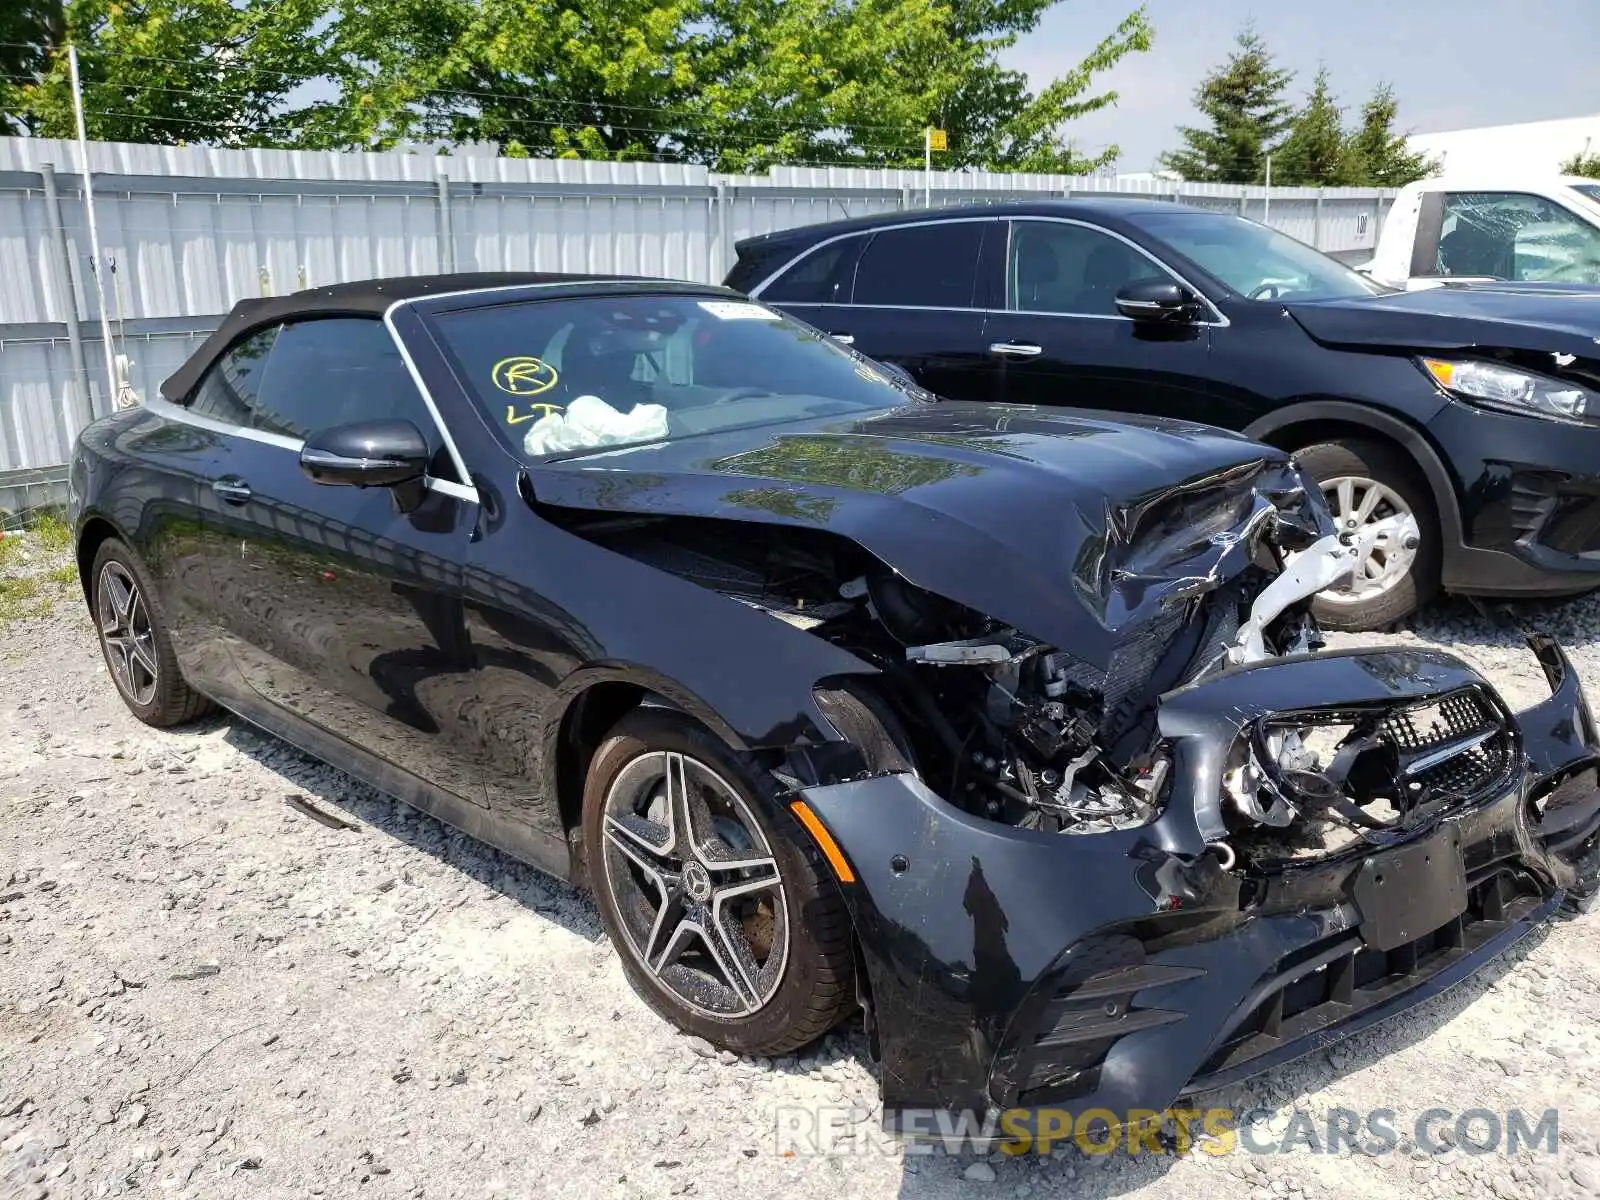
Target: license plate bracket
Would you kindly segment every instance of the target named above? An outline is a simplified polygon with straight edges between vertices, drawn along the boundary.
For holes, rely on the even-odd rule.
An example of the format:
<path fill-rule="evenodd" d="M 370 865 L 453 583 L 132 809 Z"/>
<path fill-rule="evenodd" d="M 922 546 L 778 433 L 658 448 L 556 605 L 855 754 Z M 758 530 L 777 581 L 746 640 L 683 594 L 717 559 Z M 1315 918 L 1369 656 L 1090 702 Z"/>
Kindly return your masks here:
<path fill-rule="evenodd" d="M 1465 911 L 1468 902 L 1459 830 L 1452 824 L 1420 841 L 1372 856 L 1361 865 L 1354 882 L 1353 896 L 1362 917 L 1361 934 L 1369 946 L 1384 952 L 1413 941 L 1445 925 Z"/>

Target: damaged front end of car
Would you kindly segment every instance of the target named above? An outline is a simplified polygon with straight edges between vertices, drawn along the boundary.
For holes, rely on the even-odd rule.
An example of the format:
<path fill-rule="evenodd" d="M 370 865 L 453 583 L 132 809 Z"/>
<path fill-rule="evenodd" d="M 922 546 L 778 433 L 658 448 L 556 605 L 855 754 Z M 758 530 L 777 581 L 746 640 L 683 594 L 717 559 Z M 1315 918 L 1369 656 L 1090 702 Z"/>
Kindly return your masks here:
<path fill-rule="evenodd" d="M 930 1110 L 996 1114 L 1011 1108 L 1162 1110 L 1181 1096 L 1224 1085 L 1313 1051 L 1453 985 L 1556 911 L 1595 893 L 1600 802 L 1596 773 L 1600 742 L 1570 662 L 1550 639 L 1532 639 L 1553 689 L 1549 701 L 1513 717 L 1482 678 L 1451 656 L 1420 650 L 1325 653 L 1259 662 L 1168 693 L 1158 704 L 1157 737 L 1169 764 L 1146 800 L 1146 823 L 1105 821 L 1097 835 L 1075 837 L 974 817 L 909 772 L 806 788 L 801 794 L 845 854 L 856 879 L 847 887 L 868 969 L 888 1128 L 904 1131 Z M 1317 744 L 1343 729 L 1330 754 Z"/>
<path fill-rule="evenodd" d="M 1011 1108 L 1148 1110 L 1301 1055 L 1448 987 L 1596 883 L 1600 742 L 1571 665 L 1553 641 L 1534 642 L 1553 694 L 1537 708 L 1513 715 L 1483 677 L 1451 656 L 1420 649 L 1327 652 L 1309 609 L 1311 596 L 1343 578 L 1371 549 L 1336 533 L 1320 497 L 1286 456 L 1197 429 L 1151 431 L 1071 419 L 1105 447 L 1098 460 L 1063 437 L 1019 437 L 1026 416 L 958 411 L 952 419 L 985 429 L 938 430 L 936 446 L 965 467 L 975 447 L 991 457 L 913 490 L 862 488 L 859 447 L 844 435 L 782 439 L 751 453 L 685 464 L 657 448 L 598 470 L 542 478 L 536 488 L 545 516 L 587 540 L 718 593 L 848 654 L 861 670 L 817 678 L 809 699 L 825 735 L 751 744 L 787 788 L 799 835 L 820 840 L 856 923 L 863 1003 L 880 1068 L 886 1127 L 908 1133 L 927 1112 L 994 1115 Z M 936 439 L 897 413 L 873 425 L 872 453 L 909 478 Z M 1124 491 L 1091 474 L 1109 460 L 1162 463 L 1167 480 Z M 1405 518 L 1362 536 L 1414 540 L 1418 530 Z M 1035 497 L 1037 528 L 1019 529 L 1018 494 Z M 1019 486 L 1004 494 L 986 475 L 1015 469 Z M 729 488 L 728 477 L 760 471 L 766 485 Z M 1171 482 L 1177 462 L 1208 461 Z"/>
<path fill-rule="evenodd" d="M 1571 663 L 1550 638 L 1530 640 L 1553 694 L 1537 708 L 1513 715 L 1486 679 L 1452 656 L 1420 649 L 1325 652 L 1305 604 L 1364 551 L 1268 506 L 1227 531 L 1202 529 L 1206 551 L 1167 575 L 1120 566 L 1096 575 L 1129 597 L 1161 593 L 1099 669 L 1013 630 L 940 625 L 937 603 L 908 601 L 904 584 L 864 581 L 871 611 L 904 644 L 902 664 L 876 654 L 887 704 L 863 715 L 860 689 L 819 687 L 819 706 L 841 731 L 875 729 L 851 744 L 877 747 L 858 779 L 828 782 L 813 769 L 798 794 L 835 841 L 855 877 L 845 889 L 861 939 L 888 1129 L 915 1133 L 928 1112 L 996 1115 L 1011 1108 L 1153 1110 L 1301 1056 L 1452 986 L 1556 911 L 1593 896 L 1600 873 L 1600 740 Z M 922 641 L 938 627 L 964 636 Z"/>

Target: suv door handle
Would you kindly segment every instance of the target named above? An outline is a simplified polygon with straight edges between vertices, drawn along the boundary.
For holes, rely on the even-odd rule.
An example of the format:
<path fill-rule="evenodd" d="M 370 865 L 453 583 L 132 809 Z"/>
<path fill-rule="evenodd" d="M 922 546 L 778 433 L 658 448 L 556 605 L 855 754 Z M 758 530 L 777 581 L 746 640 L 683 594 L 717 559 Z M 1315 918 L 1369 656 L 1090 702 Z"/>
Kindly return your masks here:
<path fill-rule="evenodd" d="M 212 482 L 212 489 L 219 498 L 230 504 L 241 505 L 247 502 L 252 496 L 251 490 L 247 483 L 236 477 L 225 477 Z"/>
<path fill-rule="evenodd" d="M 845 345 L 853 345 L 855 339 L 853 335 L 846 333 L 830 333 L 829 336 L 835 341 Z"/>
<path fill-rule="evenodd" d="M 991 344 L 988 348 L 991 354 L 1009 357 L 1034 357 L 1043 353 L 1043 348 L 1036 344 L 1001 342 Z"/>

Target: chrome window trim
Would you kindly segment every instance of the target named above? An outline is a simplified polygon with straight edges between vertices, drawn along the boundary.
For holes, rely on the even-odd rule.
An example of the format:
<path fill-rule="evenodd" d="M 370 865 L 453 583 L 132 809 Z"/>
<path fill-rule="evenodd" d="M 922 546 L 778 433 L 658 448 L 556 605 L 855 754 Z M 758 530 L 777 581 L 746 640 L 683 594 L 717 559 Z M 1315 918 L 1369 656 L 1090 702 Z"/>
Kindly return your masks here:
<path fill-rule="evenodd" d="M 1214 316 L 1216 320 L 1192 322 L 1196 327 L 1225 328 L 1232 324 L 1205 292 L 1145 247 L 1115 230 L 1077 218 L 1035 215 L 1023 215 L 1007 217 L 1010 227 L 1007 238 L 1005 269 L 1005 313 L 1019 315 L 1067 317 L 1078 319 L 1099 319 L 1131 322 L 1132 318 L 1117 314 L 1046 312 L 1011 308 L 1012 238 L 1017 224 L 1025 221 L 1075 225 L 1114 238 L 1135 251 L 1194 294 Z"/>
<path fill-rule="evenodd" d="M 400 308 L 412 302 L 408 300 L 397 300 L 385 310 L 382 320 L 396 347 L 442 438 L 445 447 L 464 487 L 469 485 L 472 477 L 429 388 L 425 382 L 415 361 L 394 323 L 394 314 Z M 471 488 L 473 503 L 477 502 L 476 490 Z M 459 295 L 474 294 L 470 291 L 444 295 Z"/>
<path fill-rule="evenodd" d="M 813 244 L 798 256 L 789 260 L 763 279 L 745 294 L 751 299 L 758 299 L 768 286 L 818 251 L 837 242 L 854 237 L 871 237 L 879 233 L 911 228 L 924 228 L 935 225 L 996 221 L 1007 219 L 990 214 L 933 219 L 915 220 L 875 226 L 843 232 Z M 851 303 L 837 306 L 856 308 L 898 309 L 916 307 L 923 311 L 988 311 L 981 309 L 934 306 L 862 305 Z M 812 302 L 799 303 L 826 304 L 830 302 Z M 852 297 L 854 290 L 854 280 L 852 280 Z M 774 301 L 779 304 L 788 302 Z"/>
<path fill-rule="evenodd" d="M 296 439 L 279 434 L 232 424 L 217 418 L 194 412 L 188 407 L 175 404 L 161 396 L 154 396 L 145 402 L 145 408 L 165 418 L 207 430 L 239 437 L 298 453 L 304 444 L 303 439 Z"/>
<path fill-rule="evenodd" d="M 162 397 L 156 396 L 146 401 L 143 407 L 165 419 L 214 432 L 243 438 L 299 455 L 305 444 L 303 439 L 296 439 L 267 431 L 250 429 L 193 412 Z M 458 500 L 476 504 L 480 503 L 476 490 L 469 486 L 425 475 L 422 480 L 427 489 Z"/>
<path fill-rule="evenodd" d="M 786 309 L 810 307 L 832 307 L 846 309 L 928 312 L 986 313 L 996 310 L 968 307 L 950 306 L 895 305 L 869 304 L 831 305 L 826 302 L 799 302 L 771 301 L 770 306 L 782 305 Z"/>

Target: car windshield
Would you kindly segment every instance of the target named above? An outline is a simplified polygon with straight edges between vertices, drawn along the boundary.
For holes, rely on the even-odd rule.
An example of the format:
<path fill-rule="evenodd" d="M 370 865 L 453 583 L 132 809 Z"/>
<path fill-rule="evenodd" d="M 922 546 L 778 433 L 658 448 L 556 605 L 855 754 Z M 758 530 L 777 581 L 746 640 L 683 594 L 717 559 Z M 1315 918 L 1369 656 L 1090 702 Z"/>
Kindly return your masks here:
<path fill-rule="evenodd" d="M 1193 261 L 1238 294 L 1251 299 L 1271 301 L 1282 299 L 1313 300 L 1368 296 L 1390 290 L 1314 249 L 1265 226 L 1233 215 L 1196 212 L 1142 214 L 1137 220 L 1139 227 Z"/>
<path fill-rule="evenodd" d="M 623 295 L 534 301 L 455 311 L 434 318 L 435 328 L 464 383 L 502 436 L 530 460 L 608 447 L 659 441 L 741 427 L 856 414 L 898 406 L 927 395 L 816 331 L 759 304 L 733 298 L 687 295 Z"/>

